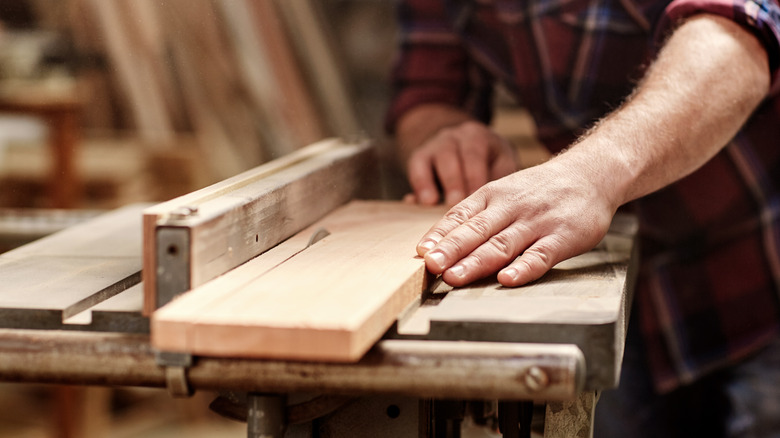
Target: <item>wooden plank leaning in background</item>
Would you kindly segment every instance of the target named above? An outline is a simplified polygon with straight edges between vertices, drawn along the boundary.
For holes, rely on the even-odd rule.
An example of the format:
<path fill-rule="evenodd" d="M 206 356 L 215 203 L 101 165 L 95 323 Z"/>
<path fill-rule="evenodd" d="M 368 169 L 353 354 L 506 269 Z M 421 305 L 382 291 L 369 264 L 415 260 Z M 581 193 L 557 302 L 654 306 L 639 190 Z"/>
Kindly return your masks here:
<path fill-rule="evenodd" d="M 361 128 L 348 84 L 347 75 L 338 57 L 338 46 L 333 40 L 333 33 L 328 27 L 328 22 L 323 18 L 322 7 L 317 0 L 300 0 L 296 1 L 276 0 L 274 3 L 286 28 L 295 51 L 301 63 L 301 70 L 310 84 L 312 95 L 326 111 L 322 115 L 333 131 L 334 135 L 343 136 L 353 135 Z"/>
<path fill-rule="evenodd" d="M 373 150 L 368 143 L 348 144 L 335 139 L 320 142 L 211 186 L 153 207 L 144 212 L 144 311 L 147 315 L 179 294 L 226 272 L 265 251 L 314 222 L 337 207 L 358 196 L 370 196 L 376 177 Z"/>
<path fill-rule="evenodd" d="M 424 207 L 389 201 L 353 201 L 275 248 L 228 273 L 182 296 L 152 315 L 152 344 L 160 350 L 182 352 L 206 356 L 271 358 L 299 360 L 356 361 L 379 339 L 408 305 L 420 297 L 427 285 L 424 262 L 415 252 L 415 242 L 446 212 L 443 207 Z M 323 227 L 331 234 L 307 248 L 308 238 Z"/>
<path fill-rule="evenodd" d="M 315 2 L 283 2 L 240 0 L 217 0 L 210 2 L 138 0 L 76 0 L 67 18 L 54 18 L 52 12 L 45 15 L 76 35 L 79 48 L 97 59 L 107 58 L 109 66 L 100 70 L 119 99 L 105 104 L 117 107 L 118 111 L 103 111 L 117 114 L 113 128 L 132 128 L 149 144 L 167 146 L 178 139 L 175 134 L 192 133 L 217 180 L 225 178 L 328 136 L 353 136 L 361 130 L 337 54 L 339 47 L 329 41 L 328 23 Z"/>

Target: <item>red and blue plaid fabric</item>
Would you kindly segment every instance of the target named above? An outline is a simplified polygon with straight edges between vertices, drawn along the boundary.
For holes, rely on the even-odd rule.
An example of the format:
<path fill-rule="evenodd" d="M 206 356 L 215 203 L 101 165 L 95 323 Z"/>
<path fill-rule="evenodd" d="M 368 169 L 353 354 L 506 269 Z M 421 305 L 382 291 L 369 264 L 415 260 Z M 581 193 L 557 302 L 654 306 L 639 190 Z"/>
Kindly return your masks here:
<path fill-rule="evenodd" d="M 404 112 L 422 103 L 445 103 L 463 107 L 485 122 L 490 119 L 493 86 L 500 84 L 534 115 L 540 140 L 554 153 L 564 148 L 606 113 L 618 107 L 629 94 L 664 39 L 681 19 L 701 12 L 723 15 L 751 30 L 767 48 L 773 75 L 773 92 L 735 138 L 721 152 L 698 171 L 680 181 L 634 203 L 641 223 L 642 267 L 637 288 L 637 312 L 658 388 L 665 391 L 750 355 L 777 336 L 780 326 L 780 107 L 777 76 L 780 63 L 780 6 L 773 0 L 525 0 L 407 0 L 400 3 L 401 48 L 393 76 L 395 95 L 386 121 L 389 131 Z"/>

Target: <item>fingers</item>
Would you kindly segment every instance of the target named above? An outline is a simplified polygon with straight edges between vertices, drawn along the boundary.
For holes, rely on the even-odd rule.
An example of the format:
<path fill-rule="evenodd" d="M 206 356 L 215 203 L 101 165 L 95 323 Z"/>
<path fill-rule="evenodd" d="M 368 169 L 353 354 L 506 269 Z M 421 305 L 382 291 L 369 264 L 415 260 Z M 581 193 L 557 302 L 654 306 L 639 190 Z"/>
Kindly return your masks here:
<path fill-rule="evenodd" d="M 547 239 L 541 239 L 526 250 L 508 266 L 499 272 L 497 278 L 500 284 L 507 287 L 514 287 L 522 285 L 540 278 L 556 264 L 566 258 L 557 253 L 553 245 L 547 244 Z"/>
<path fill-rule="evenodd" d="M 513 287 L 538 279 L 563 257 L 558 252 L 560 245 L 554 245 L 555 238 L 540 238 L 532 229 L 490 212 L 494 210 L 485 210 L 469 218 L 461 211 L 456 210 L 453 214 L 449 214 L 426 235 L 418 246 L 418 253 L 424 257 L 427 269 L 433 274 L 442 274 L 444 281 L 453 286 L 463 286 L 501 270 L 497 276 L 501 285 Z"/>
<path fill-rule="evenodd" d="M 410 157 L 407 168 L 409 180 L 416 200 L 423 205 L 432 205 L 439 202 L 439 188 L 443 192 L 445 204 L 452 206 L 456 204 L 491 180 L 511 173 L 514 169 L 514 159 L 511 149 L 506 141 L 502 139 L 482 124 L 475 122 L 466 122 L 461 125 L 443 129 Z"/>
<path fill-rule="evenodd" d="M 464 166 L 461 157 L 460 146 L 454 143 L 451 147 L 455 151 L 448 153 L 442 153 L 434 155 L 434 167 L 437 178 L 441 185 L 444 195 L 444 200 L 446 204 L 451 206 L 456 204 L 464 199 L 466 195 L 466 188 L 464 182 L 464 167 L 467 168 L 470 166 Z"/>
<path fill-rule="evenodd" d="M 432 274 L 441 274 L 444 280 L 454 286 L 462 286 L 497 272 L 498 281 L 503 285 L 513 287 L 538 279 L 558 262 L 590 250 L 605 235 L 616 207 L 610 199 L 576 176 L 569 166 L 558 162 L 551 162 L 514 173 L 485 185 L 453 208 L 423 236 L 417 247 L 418 254 L 424 258 L 426 267 Z M 491 172 L 506 172 L 513 163 L 503 161 L 491 167 Z"/>
<path fill-rule="evenodd" d="M 435 182 L 432 164 L 432 156 L 418 150 L 409 161 L 408 168 L 408 178 L 414 194 L 415 200 L 421 204 L 426 205 L 435 205 L 439 200 L 438 189 Z"/>
<path fill-rule="evenodd" d="M 463 286 L 499 271 L 497 278 L 500 284 L 507 287 L 513 287 L 520 286 L 540 278 L 559 262 L 568 257 L 557 251 L 555 246 L 547 243 L 550 239 L 542 238 L 534 243 L 532 231 L 515 226 L 511 226 L 495 235 L 452 266 L 442 272 L 442 276 L 445 282 L 453 286 Z"/>
<path fill-rule="evenodd" d="M 446 205 L 453 205 L 464 199 L 466 195 L 466 190 L 463 177 L 464 172 L 457 143 L 451 139 L 439 139 L 437 144 L 432 147 L 419 150 L 412 155 L 408 165 L 408 177 L 417 201 L 424 205 L 436 205 L 439 201 L 439 183 L 444 193 Z"/>
<path fill-rule="evenodd" d="M 429 271 L 435 274 L 443 273 L 487 241 L 495 248 L 499 248 L 498 253 L 511 253 L 511 259 L 520 251 L 516 244 L 520 228 L 516 226 L 505 230 L 511 224 L 511 218 L 500 210 L 485 208 L 484 202 L 480 203 L 480 196 L 475 195 L 451 210 L 423 237 L 417 247 L 418 254 L 424 257 Z M 499 256 L 488 253 L 483 261 L 484 267 L 495 271 L 510 260 L 509 256 L 504 256 L 503 264 L 499 266 Z M 473 269 L 469 263 L 464 271 L 468 272 Z M 477 252 L 475 257 L 482 258 L 482 253 Z M 461 270 L 460 266 L 455 273 Z"/>
<path fill-rule="evenodd" d="M 443 272 L 443 278 L 445 282 L 453 286 L 462 286 L 487 276 L 506 266 L 508 262 L 516 258 L 519 253 L 525 248 L 532 237 L 529 230 L 514 226 L 510 226 L 496 234 L 479 246 L 468 255 Z"/>
<path fill-rule="evenodd" d="M 475 194 L 453 207 L 433 226 L 426 232 L 417 245 L 418 255 L 423 256 L 452 231 L 482 211 L 486 209 L 485 198 Z"/>

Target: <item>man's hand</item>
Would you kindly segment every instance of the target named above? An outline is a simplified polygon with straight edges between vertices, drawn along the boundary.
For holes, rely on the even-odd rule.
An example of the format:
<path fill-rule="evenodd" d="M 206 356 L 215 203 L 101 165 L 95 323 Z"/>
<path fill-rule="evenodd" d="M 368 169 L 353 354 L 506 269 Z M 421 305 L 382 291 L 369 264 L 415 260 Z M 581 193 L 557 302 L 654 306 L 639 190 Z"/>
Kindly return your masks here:
<path fill-rule="evenodd" d="M 430 206 L 439 202 L 437 182 L 441 185 L 445 204 L 453 206 L 488 182 L 507 175 L 516 170 L 512 148 L 507 141 L 496 134 L 483 124 L 475 121 L 468 121 L 459 125 L 442 129 L 413 153 L 408 162 L 408 177 L 414 193 L 406 199 Z"/>
<path fill-rule="evenodd" d="M 695 171 L 731 140 L 769 91 L 770 77 L 767 53 L 754 35 L 734 22 L 719 16 L 701 15 L 691 18 L 676 30 L 628 102 L 604 119 L 577 144 L 545 164 L 513 174 L 487 185 L 456 206 L 423 237 L 417 248 L 431 273 L 442 274 L 447 283 L 460 286 L 498 271 L 498 281 L 507 286 L 516 286 L 538 278 L 560 261 L 589 250 L 603 237 L 618 206 L 659 189 Z"/>
<path fill-rule="evenodd" d="M 439 189 L 443 192 L 445 204 L 452 206 L 488 182 L 510 174 L 516 170 L 513 150 L 508 141 L 499 136 L 488 127 L 470 118 L 459 110 L 437 105 L 426 105 L 414 109 L 402 119 L 398 129 L 400 146 L 407 163 L 408 178 L 413 192 L 404 199 L 408 201 L 428 205 L 437 204 L 440 200 Z"/>
<path fill-rule="evenodd" d="M 428 270 L 435 274 L 443 274 L 443 279 L 450 285 L 461 286 L 501 270 L 498 275 L 499 282 L 506 286 L 517 286 L 539 278 L 557 263 L 588 250 L 597 244 L 606 233 L 617 205 L 607 188 L 596 186 L 582 176 L 574 160 L 568 160 L 565 154 L 549 162 L 511 175 L 488 184 L 449 211 L 423 238 L 417 248 L 418 255 L 424 256 Z"/>

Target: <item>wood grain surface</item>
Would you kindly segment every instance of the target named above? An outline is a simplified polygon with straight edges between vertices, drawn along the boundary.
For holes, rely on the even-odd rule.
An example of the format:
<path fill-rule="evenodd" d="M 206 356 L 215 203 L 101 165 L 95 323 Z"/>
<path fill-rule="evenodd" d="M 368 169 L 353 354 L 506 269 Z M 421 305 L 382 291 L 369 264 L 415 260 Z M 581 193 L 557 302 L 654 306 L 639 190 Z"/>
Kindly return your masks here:
<path fill-rule="evenodd" d="M 140 204 L 122 208 L 81 224 L 69 228 L 6 253 L 0 255 L 0 326 L 14 328 L 62 328 L 68 319 L 112 298 L 140 281 L 141 259 L 141 212 L 148 204 Z M 141 310 L 138 306 L 126 310 L 130 312 Z"/>
<path fill-rule="evenodd" d="M 152 343 L 157 349 L 209 356 L 256 357 L 303 360 L 352 361 L 359 359 L 390 326 L 402 310 L 421 295 L 427 284 L 423 260 L 417 256 L 414 249 L 417 241 L 444 212 L 443 208 L 428 208 L 393 202 L 371 201 L 353 201 L 273 249 L 226 274 L 187 293 L 155 312 L 152 318 Z M 307 248 L 309 237 L 320 228 L 326 228 L 331 234 Z"/>
<path fill-rule="evenodd" d="M 327 214 L 335 208 L 358 196 L 369 194 L 373 175 L 370 170 L 375 162 L 372 149 L 368 143 L 350 144 L 337 139 L 329 139 L 317 143 L 224 181 L 150 208 L 144 212 L 144 308 L 147 315 L 170 300 L 171 296 L 200 285 L 230 270 L 276 245 Z M 179 274 L 188 279 L 186 288 L 170 293 L 162 290 L 159 280 L 165 260 L 158 257 L 158 232 L 165 227 L 188 231 L 189 246 L 176 254 L 188 254 L 187 272 Z M 174 212 L 184 207 L 197 210 L 197 214 L 181 219 L 176 219 Z"/>

